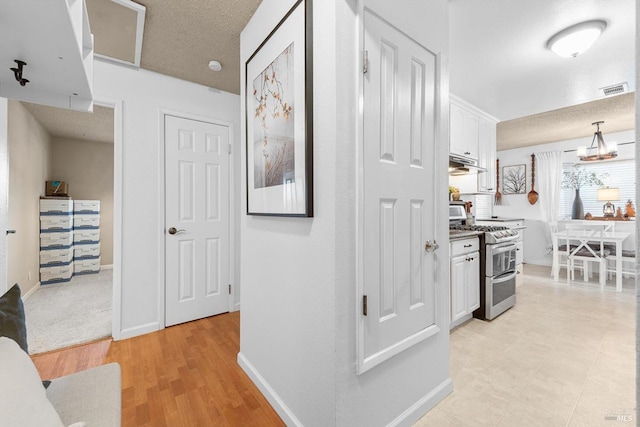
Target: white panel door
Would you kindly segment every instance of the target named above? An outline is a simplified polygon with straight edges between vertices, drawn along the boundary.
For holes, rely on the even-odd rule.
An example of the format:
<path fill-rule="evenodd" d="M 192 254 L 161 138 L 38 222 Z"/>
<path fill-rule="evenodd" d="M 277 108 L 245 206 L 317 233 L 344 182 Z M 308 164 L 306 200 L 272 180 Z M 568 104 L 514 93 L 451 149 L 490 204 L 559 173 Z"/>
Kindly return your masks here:
<path fill-rule="evenodd" d="M 229 179 L 229 129 L 225 126 L 170 116 L 165 116 L 165 277 L 165 325 L 169 326 L 229 311 L 230 256 Z"/>
<path fill-rule="evenodd" d="M 371 358 L 378 354 L 384 359 L 438 332 L 436 324 L 436 293 L 435 255 L 425 250 L 425 242 L 434 240 L 436 219 L 435 188 L 436 80 L 436 55 L 371 13 L 365 12 L 365 48 L 368 58 L 368 68 L 364 76 L 364 140 L 363 157 L 364 213 L 363 282 L 367 303 L 364 332 L 364 358 Z"/>

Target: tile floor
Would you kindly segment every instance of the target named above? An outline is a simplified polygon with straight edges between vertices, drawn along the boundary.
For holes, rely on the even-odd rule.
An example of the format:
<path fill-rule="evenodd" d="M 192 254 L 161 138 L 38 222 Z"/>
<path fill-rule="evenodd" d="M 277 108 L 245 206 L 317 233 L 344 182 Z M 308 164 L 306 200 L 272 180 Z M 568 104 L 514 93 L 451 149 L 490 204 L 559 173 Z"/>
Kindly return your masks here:
<path fill-rule="evenodd" d="M 525 281 L 517 290 L 517 305 L 489 323 L 473 319 L 451 332 L 451 373 L 454 391 L 414 425 L 419 427 L 470 426 L 548 427 L 559 426 L 636 426 L 635 403 L 635 351 L 635 283 L 633 278 L 624 279 L 622 294 L 599 290 L 595 277 L 593 285 L 566 286 L 565 282 L 555 283 L 550 276 L 550 268 L 525 264 Z"/>

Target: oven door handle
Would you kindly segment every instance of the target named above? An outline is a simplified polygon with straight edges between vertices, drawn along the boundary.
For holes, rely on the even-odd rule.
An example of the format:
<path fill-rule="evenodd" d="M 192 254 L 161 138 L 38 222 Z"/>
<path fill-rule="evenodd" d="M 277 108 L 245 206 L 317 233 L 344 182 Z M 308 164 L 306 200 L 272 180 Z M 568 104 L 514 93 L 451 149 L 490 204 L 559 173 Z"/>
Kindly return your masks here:
<path fill-rule="evenodd" d="M 511 280 L 511 279 L 516 277 L 517 273 L 517 271 L 508 271 L 504 273 L 490 280 L 493 284 L 502 283 Z"/>
<path fill-rule="evenodd" d="M 511 244 L 493 249 L 493 247 L 491 251 L 491 255 L 496 255 L 513 250 L 516 250 L 517 246 L 515 243 Z"/>

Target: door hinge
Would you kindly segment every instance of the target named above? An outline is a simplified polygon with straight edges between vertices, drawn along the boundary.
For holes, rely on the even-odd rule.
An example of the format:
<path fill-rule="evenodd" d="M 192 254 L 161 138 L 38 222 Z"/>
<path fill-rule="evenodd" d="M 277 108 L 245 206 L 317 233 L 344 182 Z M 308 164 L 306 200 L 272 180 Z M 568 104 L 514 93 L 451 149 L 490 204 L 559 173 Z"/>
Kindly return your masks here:
<path fill-rule="evenodd" d="M 228 144 L 228 154 L 231 154 L 232 152 L 232 148 L 231 144 Z"/>
<path fill-rule="evenodd" d="M 229 284 L 228 287 L 228 293 L 231 294 L 231 284 Z"/>
<path fill-rule="evenodd" d="M 365 50 L 364 52 L 363 67 L 363 74 L 366 74 L 368 71 L 369 64 L 368 55 L 368 51 Z"/>
<path fill-rule="evenodd" d="M 363 315 L 366 316 L 367 316 L 368 309 L 367 304 L 367 295 L 363 295 Z"/>

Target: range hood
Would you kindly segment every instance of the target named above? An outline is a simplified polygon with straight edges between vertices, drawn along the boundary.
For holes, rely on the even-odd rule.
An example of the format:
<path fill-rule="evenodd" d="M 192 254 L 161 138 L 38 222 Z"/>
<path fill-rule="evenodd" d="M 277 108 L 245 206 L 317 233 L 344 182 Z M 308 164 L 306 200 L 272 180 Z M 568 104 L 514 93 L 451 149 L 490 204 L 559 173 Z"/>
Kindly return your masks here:
<path fill-rule="evenodd" d="M 478 166 L 477 164 L 477 160 L 457 155 L 450 154 L 449 159 L 449 175 L 455 176 L 460 175 L 465 175 L 471 173 L 484 172 L 488 171 L 486 169 Z"/>

